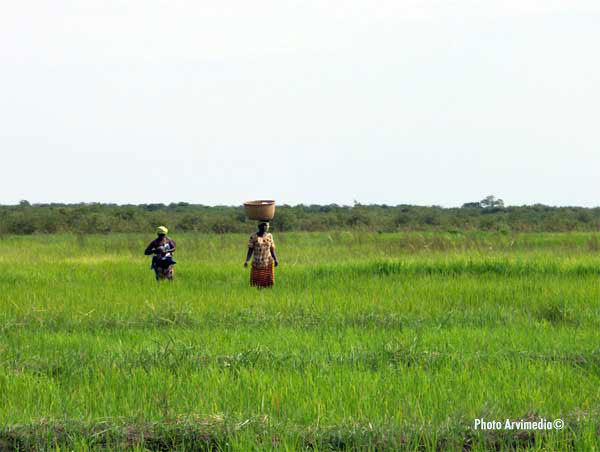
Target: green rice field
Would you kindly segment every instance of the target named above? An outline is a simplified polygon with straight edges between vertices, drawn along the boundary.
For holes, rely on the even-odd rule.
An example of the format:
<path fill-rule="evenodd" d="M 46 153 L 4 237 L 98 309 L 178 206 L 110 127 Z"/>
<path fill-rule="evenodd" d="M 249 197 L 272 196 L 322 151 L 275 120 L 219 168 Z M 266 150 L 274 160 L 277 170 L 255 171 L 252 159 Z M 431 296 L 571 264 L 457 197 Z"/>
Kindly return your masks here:
<path fill-rule="evenodd" d="M 175 281 L 157 284 L 143 250 L 153 235 L 70 236 L 66 235 L 1 236 L 0 249 L 0 450 L 521 450 L 596 450 L 600 429 L 600 241 L 590 233 L 501 234 L 476 232 L 454 233 L 274 233 L 280 265 L 276 270 L 275 288 L 263 290 L 249 287 L 249 270 L 243 267 L 248 236 L 237 234 L 214 235 L 172 234 L 177 243 Z M 474 420 L 495 421 L 564 421 L 564 428 L 480 430 Z"/>

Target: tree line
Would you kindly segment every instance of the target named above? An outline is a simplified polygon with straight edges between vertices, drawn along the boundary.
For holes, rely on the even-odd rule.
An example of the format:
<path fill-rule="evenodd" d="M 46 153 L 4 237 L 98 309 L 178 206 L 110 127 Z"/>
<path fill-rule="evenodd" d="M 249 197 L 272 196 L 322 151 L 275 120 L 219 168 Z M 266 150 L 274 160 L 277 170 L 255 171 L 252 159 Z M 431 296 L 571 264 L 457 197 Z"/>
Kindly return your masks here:
<path fill-rule="evenodd" d="M 540 204 L 520 206 L 504 206 L 504 202 L 493 197 L 488 197 L 482 201 L 465 203 L 461 208 L 445 208 L 437 206 L 395 205 L 363 205 L 357 202 L 353 206 L 327 205 L 278 205 L 276 215 L 271 224 L 271 229 L 278 231 L 318 231 L 355 229 L 383 232 L 422 230 L 448 231 L 479 230 L 506 232 L 527 232 L 600 231 L 600 208 L 566 207 L 553 207 Z M 256 227 L 256 221 L 247 220 L 243 206 L 206 206 L 185 203 L 126 205 L 92 203 L 70 204 L 32 204 L 22 200 L 19 205 L 0 206 L 0 234 L 30 234 L 63 233 L 89 234 L 123 232 L 152 232 L 157 225 L 166 225 L 173 232 L 194 232 L 211 233 L 250 232 Z"/>

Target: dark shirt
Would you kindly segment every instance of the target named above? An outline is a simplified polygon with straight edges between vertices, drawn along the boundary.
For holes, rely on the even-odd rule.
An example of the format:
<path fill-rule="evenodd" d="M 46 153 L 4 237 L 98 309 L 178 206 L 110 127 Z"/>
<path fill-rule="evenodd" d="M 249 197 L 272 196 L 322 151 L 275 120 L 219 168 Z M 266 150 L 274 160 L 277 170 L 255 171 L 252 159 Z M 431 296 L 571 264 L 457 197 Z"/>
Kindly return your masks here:
<path fill-rule="evenodd" d="M 167 237 L 163 239 L 157 238 L 151 242 L 147 247 L 145 251 L 145 255 L 150 255 L 154 253 L 163 256 L 161 255 L 163 254 L 158 251 L 155 253 L 155 249 L 163 245 L 169 244 L 169 248 L 168 252 L 172 252 L 176 246 L 175 242 L 171 239 Z"/>

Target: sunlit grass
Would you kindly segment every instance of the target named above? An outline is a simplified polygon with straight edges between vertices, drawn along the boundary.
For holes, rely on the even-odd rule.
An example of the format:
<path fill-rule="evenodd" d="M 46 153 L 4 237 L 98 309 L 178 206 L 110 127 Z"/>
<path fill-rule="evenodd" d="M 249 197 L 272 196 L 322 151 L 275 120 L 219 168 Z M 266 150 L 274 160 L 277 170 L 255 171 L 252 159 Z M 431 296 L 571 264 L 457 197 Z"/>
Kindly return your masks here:
<path fill-rule="evenodd" d="M 600 316 L 600 257 L 595 254 L 593 234 L 364 234 L 339 232 L 328 234 L 274 234 L 281 263 L 273 290 L 250 289 L 248 271 L 242 267 L 247 237 L 240 235 L 182 235 L 174 237 L 178 245 L 176 282 L 157 285 L 142 252 L 149 238 L 128 235 L 3 237 L 0 243 L 0 409 L 0 449 L 4 446 L 93 448 L 218 448 L 238 450 L 281 448 L 464 449 L 524 447 L 533 444 L 553 450 L 591 447 L 596 444 L 600 367 L 598 332 Z M 568 430 L 516 436 L 511 431 L 486 434 L 473 430 L 474 418 L 515 419 L 525 416 L 566 419 Z"/>

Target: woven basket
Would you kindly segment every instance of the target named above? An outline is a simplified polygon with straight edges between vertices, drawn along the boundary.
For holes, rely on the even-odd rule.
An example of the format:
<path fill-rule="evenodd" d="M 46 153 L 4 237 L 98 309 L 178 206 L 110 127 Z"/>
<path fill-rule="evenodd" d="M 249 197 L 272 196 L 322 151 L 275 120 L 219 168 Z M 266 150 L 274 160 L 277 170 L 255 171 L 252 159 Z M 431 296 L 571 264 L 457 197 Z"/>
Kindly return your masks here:
<path fill-rule="evenodd" d="M 275 200 L 257 200 L 255 201 L 249 201 L 244 203 L 245 210 L 247 215 L 249 219 L 263 221 L 268 221 L 273 219 L 275 212 Z"/>

